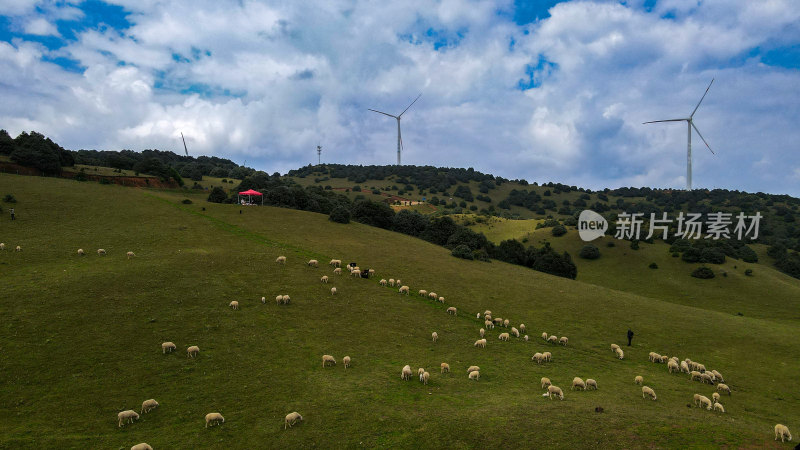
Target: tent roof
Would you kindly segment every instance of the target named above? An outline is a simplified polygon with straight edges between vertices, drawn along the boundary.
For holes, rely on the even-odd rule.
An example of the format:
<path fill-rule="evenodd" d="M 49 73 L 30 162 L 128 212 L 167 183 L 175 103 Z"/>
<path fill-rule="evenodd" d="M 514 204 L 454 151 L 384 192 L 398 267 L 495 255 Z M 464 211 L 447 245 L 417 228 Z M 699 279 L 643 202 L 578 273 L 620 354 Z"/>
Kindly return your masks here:
<path fill-rule="evenodd" d="M 241 195 L 255 195 L 259 196 L 263 195 L 263 194 L 259 192 L 252 189 L 249 189 L 249 190 L 241 192 L 238 193 Z"/>

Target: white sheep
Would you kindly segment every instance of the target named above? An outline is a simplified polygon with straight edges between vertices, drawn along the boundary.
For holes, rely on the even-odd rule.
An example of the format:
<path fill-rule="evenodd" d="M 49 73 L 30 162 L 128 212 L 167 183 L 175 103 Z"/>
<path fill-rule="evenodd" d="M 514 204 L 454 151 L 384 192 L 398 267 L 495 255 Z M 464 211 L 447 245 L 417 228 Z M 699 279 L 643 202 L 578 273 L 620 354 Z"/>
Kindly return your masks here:
<path fill-rule="evenodd" d="M 290 302 L 290 296 L 288 295 L 283 295 L 282 298 L 282 303 L 285 304 L 289 304 Z"/>
<path fill-rule="evenodd" d="M 285 264 L 286 262 L 286 257 L 284 256 L 278 256 L 275 261 L 277 263 L 281 264 Z"/>
<path fill-rule="evenodd" d="M 343 359 L 343 364 L 345 369 L 349 368 L 351 365 L 351 359 L 349 356 L 345 356 Z"/>
<path fill-rule="evenodd" d="M 510 324 L 510 320 L 509 319 L 505 319 L 503 322 L 503 327 L 508 328 L 509 324 Z"/>
<path fill-rule="evenodd" d="M 318 267 L 318 260 L 314 259 L 312 259 L 308 261 L 307 265 L 313 267 Z"/>
<path fill-rule="evenodd" d="M 595 390 L 599 389 L 598 388 L 596 380 L 592 379 L 587 379 L 586 381 L 586 385 L 587 389 L 591 387 L 595 388 L 593 389 Z"/>
<path fill-rule="evenodd" d="M 539 352 L 537 352 L 532 356 L 531 360 L 537 362 L 537 364 L 541 364 L 541 363 L 543 359 L 543 354 Z"/>
<path fill-rule="evenodd" d="M 700 395 L 697 400 L 699 401 L 699 405 L 700 407 L 704 407 L 708 410 L 711 410 L 713 406 L 712 407 L 713 404 L 710 399 L 702 395 Z"/>
<path fill-rule="evenodd" d="M 159 406 L 159 403 L 154 399 L 148 399 L 143 402 L 142 405 L 141 413 L 144 414 L 149 412 Z"/>
<path fill-rule="evenodd" d="M 554 335 L 550 336 L 549 336 L 547 340 L 551 343 L 556 344 L 558 343 L 558 337 Z"/>
<path fill-rule="evenodd" d="M 501 318 L 494 318 L 493 321 L 496 326 L 502 326 L 503 324 L 503 319 Z"/>
<path fill-rule="evenodd" d="M 722 404 L 717 402 L 713 404 L 713 409 L 714 411 L 718 411 L 722 413 L 725 413 L 725 410 Z"/>
<path fill-rule="evenodd" d="M 441 369 L 441 373 L 449 373 L 450 371 L 450 367 L 448 363 L 444 363 L 444 362 L 440 364 Z"/>
<path fill-rule="evenodd" d="M 325 275 L 320 278 L 320 280 L 321 282 L 327 284 L 329 279 L 327 275 Z"/>
<path fill-rule="evenodd" d="M 571 390 L 575 390 L 573 389 L 578 388 L 581 390 L 586 390 L 586 385 L 584 381 L 580 378 L 578 377 L 574 377 L 572 383 Z"/>
<path fill-rule="evenodd" d="M 546 342 L 548 339 L 548 334 L 545 332 L 543 332 L 541 336 L 542 336 L 542 337 Z"/>
<path fill-rule="evenodd" d="M 303 418 L 299 413 L 295 412 L 291 412 L 285 416 L 285 427 L 283 428 L 291 427 L 298 421 L 303 421 Z"/>
<path fill-rule="evenodd" d="M 438 299 L 438 294 L 437 294 L 434 292 L 430 292 L 428 295 L 429 298 L 434 300 Z"/>
<path fill-rule="evenodd" d="M 545 377 L 542 377 L 541 380 L 541 385 L 542 389 L 543 389 L 551 385 L 552 384 L 549 378 Z"/>
<path fill-rule="evenodd" d="M 499 339 L 502 341 L 507 341 L 511 338 L 510 337 L 509 333 L 502 333 L 499 335 Z"/>
<path fill-rule="evenodd" d="M 426 371 L 421 375 L 421 380 L 426 386 L 428 383 L 428 381 L 430 377 L 430 373 Z"/>
<path fill-rule="evenodd" d="M 659 362 L 662 363 L 667 363 L 669 360 L 668 356 L 664 355 L 662 355 Z"/>
<path fill-rule="evenodd" d="M 702 375 L 700 372 L 696 371 L 691 371 L 690 374 L 690 380 L 695 381 L 693 380 L 702 381 Z"/>
<path fill-rule="evenodd" d="M 131 450 L 153 450 L 153 449 L 149 444 L 145 443 L 139 443 L 141 444 L 137 444 L 131 447 Z"/>
<path fill-rule="evenodd" d="M 484 338 L 476 341 L 474 344 L 475 347 L 484 348 L 486 347 L 487 340 Z"/>
<path fill-rule="evenodd" d="M 209 413 L 205 416 L 206 428 L 211 424 L 213 427 L 214 423 L 218 425 L 225 422 L 224 418 L 220 413 L 216 412 L 211 412 L 213 413 Z"/>
<path fill-rule="evenodd" d="M 5 244 L 0 242 L 0 251 L 5 250 Z M 81 250 L 83 249 L 78 249 Z M 80 255 L 80 252 L 79 253 Z"/>
<path fill-rule="evenodd" d="M 385 279 L 381 279 L 379 282 L 380 285 L 382 286 L 386 286 L 387 284 L 387 280 Z"/>
<path fill-rule="evenodd" d="M 617 348 L 616 351 L 616 355 L 620 360 L 624 359 L 624 352 L 621 348 Z"/>
<path fill-rule="evenodd" d="M 616 344 L 611 344 L 611 349 L 612 353 L 615 353 L 617 349 L 621 348 Z"/>
<path fill-rule="evenodd" d="M 236 300 L 229 302 L 229 308 L 230 306 L 233 310 L 237 310 L 239 309 L 239 305 L 238 301 L 234 301 Z"/>
<path fill-rule="evenodd" d="M 470 372 L 478 371 L 480 370 L 479 366 L 471 366 L 467 369 L 467 373 L 472 373 Z"/>
<path fill-rule="evenodd" d="M 529 341 L 529 337 L 526 333 L 526 335 L 524 335 L 524 339 L 526 342 Z"/>
<path fill-rule="evenodd" d="M 525 334 L 526 332 L 526 327 L 524 323 L 523 323 L 519 325 L 519 329 L 520 333 Z"/>
<path fill-rule="evenodd" d="M 175 351 L 176 349 L 176 345 L 172 342 L 167 341 L 162 343 L 162 350 L 163 354 L 164 354 Z"/>
<path fill-rule="evenodd" d="M 447 313 L 452 315 L 456 315 L 457 313 L 457 308 L 453 307 L 448 307 L 447 309 Z"/>
<path fill-rule="evenodd" d="M 341 260 L 333 259 L 332 259 L 329 264 L 330 265 L 334 267 L 340 267 L 341 265 Z"/>
<path fill-rule="evenodd" d="M 427 296 L 428 292 L 425 290 L 419 290 L 418 293 L 419 296 L 423 297 Z"/>
<path fill-rule="evenodd" d="M 713 385 L 714 383 L 713 379 L 711 374 L 707 372 L 703 373 L 701 373 L 701 380 L 704 385 L 707 381 L 707 383 Z"/>
<path fill-rule="evenodd" d="M 705 366 L 702 364 L 698 364 L 697 366 L 697 370 L 701 372 L 701 373 L 705 373 L 706 371 Z"/>
<path fill-rule="evenodd" d="M 676 372 L 680 372 L 680 368 L 678 364 L 673 360 L 670 360 L 668 363 L 668 372 L 671 373 Z"/>
<path fill-rule="evenodd" d="M 685 362 L 687 361 L 681 361 L 680 364 L 680 372 L 683 373 L 690 373 L 690 371 L 687 363 Z"/>
<path fill-rule="evenodd" d="M 16 253 L 17 252 L 21 252 L 22 250 L 21 246 L 17 245 L 15 248 Z"/>
<path fill-rule="evenodd" d="M 187 357 L 191 357 L 192 358 L 196 357 L 200 350 L 198 346 L 194 345 L 187 348 Z"/>
<path fill-rule="evenodd" d="M 781 442 L 784 442 L 784 438 L 787 438 L 788 442 L 792 440 L 792 436 L 788 428 L 784 425 L 780 424 L 776 424 L 774 428 L 775 436 L 776 441 L 780 436 Z"/>
<path fill-rule="evenodd" d="M 715 378 L 719 380 L 720 383 L 725 383 L 725 381 L 721 373 L 720 373 L 716 370 L 712 370 L 711 372 L 715 377 Z"/>
<path fill-rule="evenodd" d="M 518 329 L 516 327 L 512 327 L 511 330 L 511 334 L 515 336 L 517 338 L 519 338 L 520 334 Z"/>
<path fill-rule="evenodd" d="M 330 365 L 336 365 L 336 361 L 334 357 L 326 354 L 322 356 L 322 362 L 323 368 L 327 366 L 330 362 Z"/>
<path fill-rule="evenodd" d="M 717 390 L 721 392 L 723 391 L 728 393 L 730 397 L 731 393 L 731 390 L 729 386 L 723 383 L 719 383 L 717 386 Z"/>
<path fill-rule="evenodd" d="M 490 315 L 493 313 L 489 310 L 486 310 L 484 313 L 484 315 Z"/>
<path fill-rule="evenodd" d="M 550 362 L 552 359 L 552 355 L 551 353 L 546 351 L 542 353 L 543 357 L 546 362 Z"/>
<path fill-rule="evenodd" d="M 636 376 L 634 380 L 635 384 L 642 385 L 643 383 L 643 377 L 639 375 L 640 376 Z"/>
<path fill-rule="evenodd" d="M 262 304 L 266 304 L 266 299 L 263 295 L 261 298 L 261 300 Z"/>
<path fill-rule="evenodd" d="M 419 378 L 420 376 L 420 381 L 422 375 L 425 371 L 425 369 L 421 367 L 419 368 L 418 369 L 418 373 L 417 371 Z"/>
<path fill-rule="evenodd" d="M 402 284 L 400 279 L 397 279 L 395 282 L 397 286 L 400 286 Z"/>
<path fill-rule="evenodd" d="M 478 381 L 480 377 L 480 372 L 478 371 L 472 371 L 474 372 L 470 372 L 468 376 L 469 379 L 472 380 Z"/>
<path fill-rule="evenodd" d="M 127 259 L 129 259 L 133 257 L 135 257 L 135 253 L 131 251 L 128 251 L 126 254 Z"/>
<path fill-rule="evenodd" d="M 337 289 L 336 287 L 332 287 L 331 290 L 331 295 L 336 295 L 337 293 Z"/>
<path fill-rule="evenodd" d="M 334 269 L 333 273 L 336 275 L 341 275 L 342 273 L 342 272 L 341 268 L 338 267 Z"/>
<path fill-rule="evenodd" d="M 368 274 L 371 276 L 375 274 L 375 270 L 373 269 L 368 269 Z"/>
<path fill-rule="evenodd" d="M 712 395 L 712 401 L 713 403 L 717 403 L 718 402 L 720 398 L 720 394 L 717 392 L 713 392 Z"/>
<path fill-rule="evenodd" d="M 360 278 L 361 276 L 361 270 L 359 269 L 353 269 L 355 270 L 351 271 L 351 276 L 355 278 Z"/>
<path fill-rule="evenodd" d="M 566 337 L 562 337 L 559 339 L 559 343 L 564 346 L 567 346 L 568 340 L 568 338 Z"/>
<path fill-rule="evenodd" d="M 441 303 L 445 303 L 445 298 L 441 296 L 439 297 L 438 298 L 438 302 Z"/>
<path fill-rule="evenodd" d="M 283 296 L 281 295 L 277 295 L 275 299 L 275 300 L 278 305 L 282 304 L 283 300 Z"/>
<path fill-rule="evenodd" d="M 395 285 L 395 280 L 393 279 L 389 279 L 388 282 L 391 287 L 394 287 Z"/>
<path fill-rule="evenodd" d="M 487 329 L 491 329 L 490 330 L 494 328 L 494 324 L 492 321 L 488 320 L 487 319 L 484 323 Z"/>
<path fill-rule="evenodd" d="M 656 393 L 651 388 L 647 386 L 643 386 L 642 389 L 643 398 L 645 398 L 649 395 L 653 401 L 656 401 L 657 399 Z"/>
<path fill-rule="evenodd" d="M 134 421 L 139 419 L 139 414 L 132 410 L 126 410 L 118 413 L 118 427 L 122 427 L 126 423 L 133 423 Z"/>
<path fill-rule="evenodd" d="M 409 291 L 410 290 L 409 286 L 403 285 L 405 286 L 401 286 L 398 291 L 401 294 L 411 295 L 409 293 Z"/>
<path fill-rule="evenodd" d="M 476 319 L 480 319 L 480 313 L 476 313 Z"/>
<path fill-rule="evenodd" d="M 438 337 L 438 333 L 434 331 L 431 336 L 432 336 L 432 341 L 435 343 L 437 341 Z"/>
<path fill-rule="evenodd" d="M 81 248 L 80 248 L 77 250 L 77 254 L 80 256 L 84 256 L 85 254 L 84 250 Z M 3 247 L 2 249 L 4 249 L 4 244 Z M 0 245 L 2 245 L 1 243 Z"/>
<path fill-rule="evenodd" d="M 406 381 L 411 379 L 412 373 L 411 367 L 409 365 L 405 365 L 402 369 L 401 374 L 401 379 L 406 380 Z"/>
<path fill-rule="evenodd" d="M 480 328 L 479 331 L 479 333 L 482 339 L 485 335 L 485 330 L 484 328 Z"/>
<path fill-rule="evenodd" d="M 100 248 L 100 249 L 97 250 L 97 254 L 100 256 L 105 256 L 107 253 L 105 249 Z M 17 247 L 18 251 L 20 251 L 20 247 L 18 245 Z"/>
<path fill-rule="evenodd" d="M 552 384 L 547 387 L 548 392 L 547 395 L 551 400 L 555 397 L 559 398 L 560 400 L 564 400 L 564 396 L 563 392 L 560 388 Z"/>

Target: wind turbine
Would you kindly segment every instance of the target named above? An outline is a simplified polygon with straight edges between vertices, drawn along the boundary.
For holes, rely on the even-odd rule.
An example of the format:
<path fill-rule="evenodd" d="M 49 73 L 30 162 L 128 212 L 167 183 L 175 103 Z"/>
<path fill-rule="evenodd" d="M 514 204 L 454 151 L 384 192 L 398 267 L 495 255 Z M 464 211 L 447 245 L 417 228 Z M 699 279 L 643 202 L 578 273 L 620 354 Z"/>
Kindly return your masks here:
<path fill-rule="evenodd" d="M 373 109 L 368 110 L 385 115 L 397 119 L 397 128 L 398 132 L 397 143 L 397 165 L 401 165 L 401 151 L 403 147 L 402 144 L 400 121 L 403 114 L 422 96 L 421 92 L 416 99 L 402 112 L 397 116 Z"/>
<path fill-rule="evenodd" d="M 711 81 L 697 105 L 688 118 L 674 119 L 660 120 L 645 122 L 643 124 L 666 122 L 673 122 L 686 121 L 688 133 L 687 142 L 687 190 L 692 191 L 692 147 L 691 140 L 693 127 L 694 129 L 712 154 L 715 154 L 698 129 L 694 124 L 693 117 L 709 90 L 714 81 L 713 77 Z"/>
<path fill-rule="evenodd" d="M 321 145 L 318 144 L 317 146 L 318 160 L 318 165 L 321 165 L 321 155 L 322 149 Z"/>
<path fill-rule="evenodd" d="M 189 156 L 188 154 L 188 150 L 186 146 L 185 139 L 182 133 L 181 131 L 181 133 L 182 139 L 185 151 L 187 157 Z"/>

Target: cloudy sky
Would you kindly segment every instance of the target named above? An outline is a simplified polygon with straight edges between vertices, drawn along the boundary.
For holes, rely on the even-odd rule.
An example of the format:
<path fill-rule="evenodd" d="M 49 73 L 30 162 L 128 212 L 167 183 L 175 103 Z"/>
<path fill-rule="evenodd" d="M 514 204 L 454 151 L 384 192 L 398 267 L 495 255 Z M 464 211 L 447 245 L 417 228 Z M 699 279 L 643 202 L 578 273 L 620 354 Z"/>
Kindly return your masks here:
<path fill-rule="evenodd" d="M 396 160 L 396 120 L 367 110 L 371 108 L 398 115 L 420 92 L 423 96 L 402 118 L 404 164 L 469 167 L 510 178 L 559 182 L 594 188 L 626 186 L 683 187 L 686 182 L 686 124 L 678 123 L 642 125 L 643 121 L 688 117 L 713 77 L 714 83 L 693 119 L 717 156 L 707 150 L 697 134 L 693 135 L 694 186 L 800 195 L 800 1 L 791 0 L 474 1 L 470 0 L 410 1 L 341 0 L 313 1 L 0 0 L 0 126 L 14 136 L 24 130 L 40 131 L 68 149 L 160 149 L 181 152 L 180 133 L 185 135 L 191 155 L 218 155 L 272 173 L 316 162 L 316 144 L 323 145 L 323 161 L 347 164 L 393 164 Z"/>

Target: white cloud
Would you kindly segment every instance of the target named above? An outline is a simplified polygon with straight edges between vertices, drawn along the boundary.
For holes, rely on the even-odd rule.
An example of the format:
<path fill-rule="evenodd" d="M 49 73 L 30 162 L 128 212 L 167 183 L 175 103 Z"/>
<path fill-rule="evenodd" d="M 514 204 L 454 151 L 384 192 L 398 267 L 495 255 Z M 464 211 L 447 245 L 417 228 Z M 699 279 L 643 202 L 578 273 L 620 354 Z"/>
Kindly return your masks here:
<path fill-rule="evenodd" d="M 55 25 L 43 18 L 37 18 L 32 20 L 31 20 L 24 25 L 24 29 L 25 33 L 30 34 L 44 36 L 60 36 L 60 35 Z"/>

